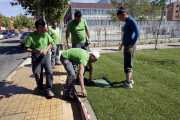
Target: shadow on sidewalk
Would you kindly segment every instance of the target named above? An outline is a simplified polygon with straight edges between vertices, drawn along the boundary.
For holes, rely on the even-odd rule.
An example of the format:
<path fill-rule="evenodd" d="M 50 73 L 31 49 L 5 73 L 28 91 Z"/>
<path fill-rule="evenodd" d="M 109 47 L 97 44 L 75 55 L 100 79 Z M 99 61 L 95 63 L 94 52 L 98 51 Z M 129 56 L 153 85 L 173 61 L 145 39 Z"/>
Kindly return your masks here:
<path fill-rule="evenodd" d="M 14 84 L 13 81 L 8 81 L 10 82 L 2 83 L 1 82 L 0 92 L 0 96 L 3 96 L 4 98 L 8 98 L 16 94 L 33 94 L 34 92 L 34 90 L 28 89 L 24 87 L 17 84 Z"/>
<path fill-rule="evenodd" d="M 67 72 L 63 72 L 53 71 L 53 75 L 55 76 L 68 75 Z"/>

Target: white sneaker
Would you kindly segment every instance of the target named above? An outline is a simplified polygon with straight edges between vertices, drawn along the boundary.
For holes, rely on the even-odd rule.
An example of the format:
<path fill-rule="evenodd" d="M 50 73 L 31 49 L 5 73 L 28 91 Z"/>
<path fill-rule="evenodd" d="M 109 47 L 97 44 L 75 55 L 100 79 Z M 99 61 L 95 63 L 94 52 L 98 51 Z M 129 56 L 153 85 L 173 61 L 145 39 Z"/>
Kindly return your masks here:
<path fill-rule="evenodd" d="M 125 88 L 133 88 L 132 84 L 130 83 L 131 84 L 127 84 L 127 82 L 125 82 L 122 87 Z"/>
<path fill-rule="evenodd" d="M 134 83 L 133 79 L 130 79 L 131 84 L 135 84 Z M 126 81 L 127 80 L 123 80 L 122 83 L 125 83 Z"/>
<path fill-rule="evenodd" d="M 46 90 L 46 93 L 48 97 L 54 97 L 54 93 L 50 90 Z"/>
<path fill-rule="evenodd" d="M 133 79 L 130 79 L 131 84 L 135 84 L 134 83 Z"/>

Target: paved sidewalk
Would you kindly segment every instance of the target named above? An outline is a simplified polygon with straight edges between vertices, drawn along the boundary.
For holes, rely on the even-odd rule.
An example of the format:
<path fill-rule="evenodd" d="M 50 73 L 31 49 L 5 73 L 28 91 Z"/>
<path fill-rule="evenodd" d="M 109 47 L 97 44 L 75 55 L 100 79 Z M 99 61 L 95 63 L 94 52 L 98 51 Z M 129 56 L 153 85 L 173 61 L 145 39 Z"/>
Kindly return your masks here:
<path fill-rule="evenodd" d="M 37 86 L 35 80 L 31 67 L 31 60 L 29 57 L 27 60 L 26 58 L 24 65 L 18 69 L 14 76 L 12 76 L 10 80 L 5 83 L 7 84 L 2 85 L 1 83 L 0 92 L 0 120 L 58 120 L 81 120 L 81 118 L 78 106 L 76 101 L 70 102 L 69 102 L 62 100 L 62 92 L 65 82 L 59 80 L 55 78 L 54 77 L 53 86 L 53 91 L 55 95 L 52 99 L 48 99 L 43 96 L 40 96 L 38 91 L 36 87 Z M 54 66 L 57 68 L 52 70 L 55 77 L 65 80 L 67 75 L 63 65 Z M 45 83 L 45 73 L 44 75 L 44 85 Z"/>

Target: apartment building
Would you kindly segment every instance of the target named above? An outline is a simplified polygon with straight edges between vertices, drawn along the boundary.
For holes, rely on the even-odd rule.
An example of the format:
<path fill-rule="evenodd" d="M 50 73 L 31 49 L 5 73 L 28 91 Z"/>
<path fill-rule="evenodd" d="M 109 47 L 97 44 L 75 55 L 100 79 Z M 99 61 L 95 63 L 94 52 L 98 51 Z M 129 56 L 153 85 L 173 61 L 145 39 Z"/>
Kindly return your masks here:
<path fill-rule="evenodd" d="M 114 23 L 112 22 L 109 14 L 107 14 L 107 12 L 108 10 L 114 12 L 116 12 L 116 8 L 111 4 L 107 3 L 107 2 L 109 2 L 104 0 L 106 3 L 75 3 L 71 3 L 71 5 L 66 13 L 64 17 L 64 23 L 67 24 L 70 20 L 74 19 L 74 14 L 76 10 L 80 10 L 82 14 L 82 19 L 85 19 L 86 20 L 88 25 L 110 25 Z M 100 1 L 99 2 L 103 1 L 102 0 Z"/>
<path fill-rule="evenodd" d="M 167 15 L 166 18 L 167 16 L 167 21 L 179 21 L 180 19 L 180 1 L 178 0 L 175 2 L 173 2 L 167 5 L 166 12 L 167 10 Z"/>

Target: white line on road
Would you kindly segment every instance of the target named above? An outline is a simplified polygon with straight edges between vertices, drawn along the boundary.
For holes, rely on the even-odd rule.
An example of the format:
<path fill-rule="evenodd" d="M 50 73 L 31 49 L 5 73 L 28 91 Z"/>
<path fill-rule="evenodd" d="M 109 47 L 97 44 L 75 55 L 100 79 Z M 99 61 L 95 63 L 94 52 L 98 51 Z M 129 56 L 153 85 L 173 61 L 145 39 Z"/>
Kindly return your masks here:
<path fill-rule="evenodd" d="M 9 51 L 5 53 L 4 54 L 10 53 L 9 52 Z"/>
<path fill-rule="evenodd" d="M 16 50 L 16 48 L 12 49 L 15 50 Z"/>

